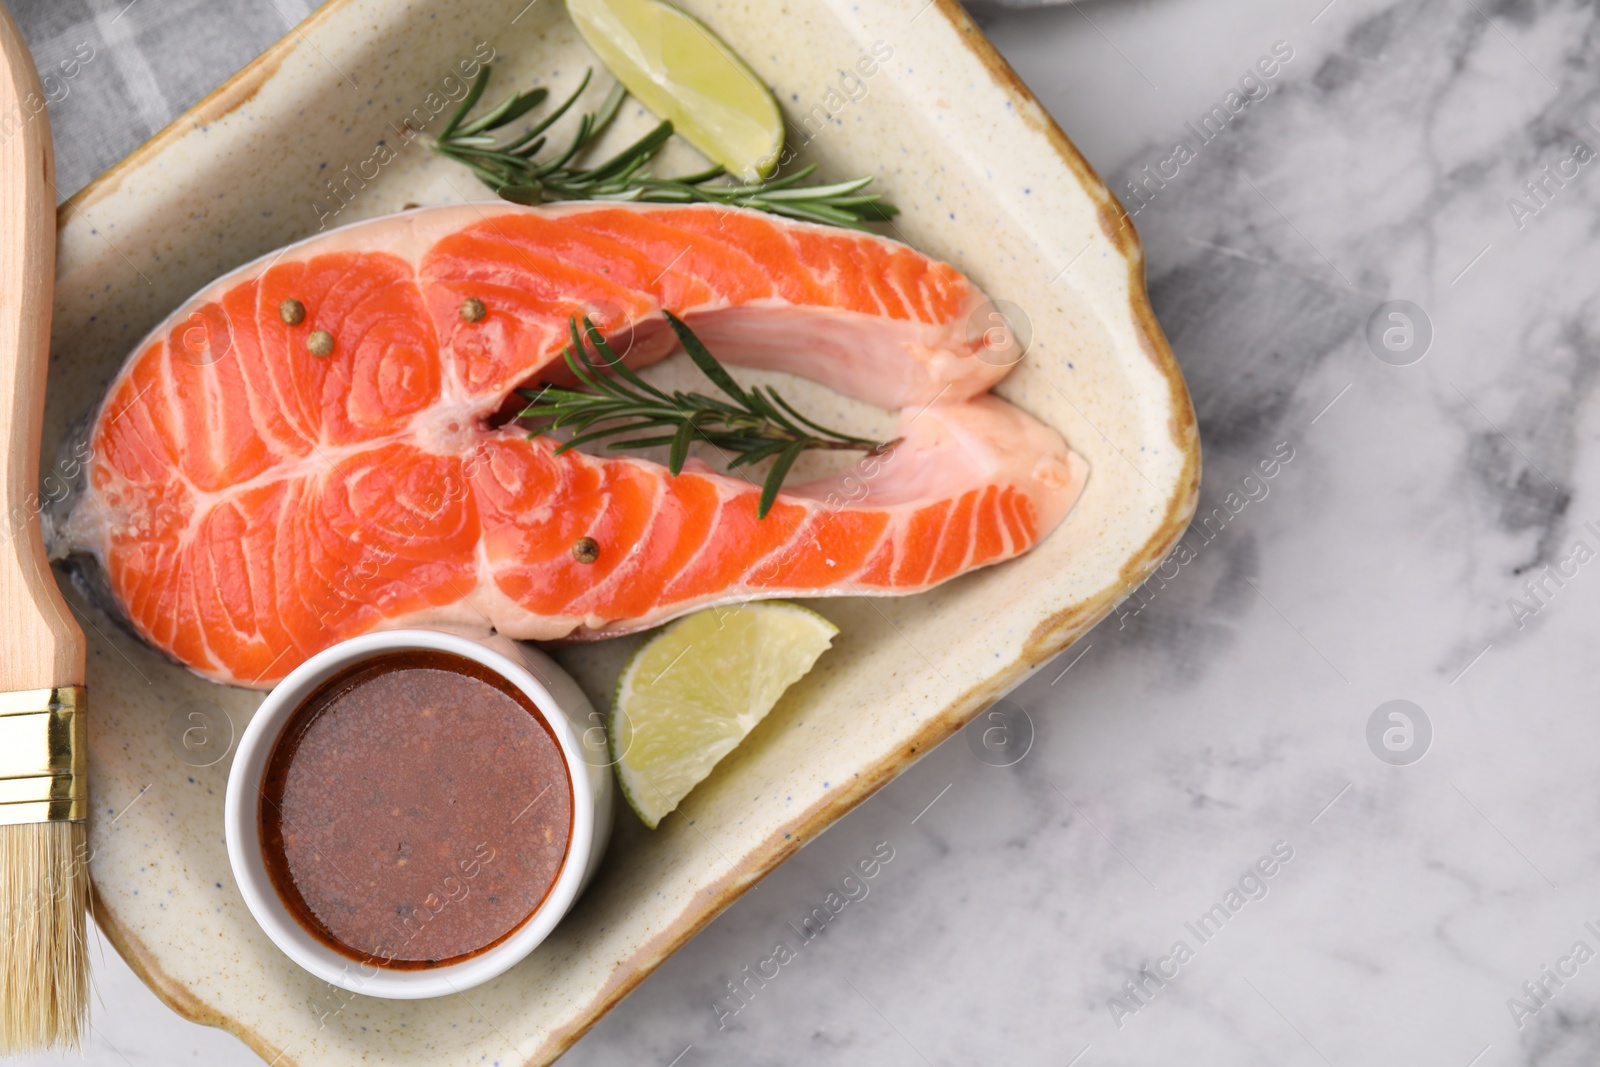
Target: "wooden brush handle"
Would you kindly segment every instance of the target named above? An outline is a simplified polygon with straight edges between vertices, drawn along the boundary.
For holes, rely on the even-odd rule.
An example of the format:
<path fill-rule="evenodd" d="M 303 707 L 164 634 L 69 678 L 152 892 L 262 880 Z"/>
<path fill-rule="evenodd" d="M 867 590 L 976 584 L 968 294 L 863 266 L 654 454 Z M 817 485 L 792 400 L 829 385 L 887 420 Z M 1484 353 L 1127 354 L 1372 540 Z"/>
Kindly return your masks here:
<path fill-rule="evenodd" d="M 47 561 L 39 526 L 38 474 L 56 251 L 55 193 L 52 143 L 42 87 L 24 39 L 8 11 L 0 5 L 0 429 L 0 589 L 0 693 L 80 684 L 84 681 L 85 638 L 58 590 Z"/>

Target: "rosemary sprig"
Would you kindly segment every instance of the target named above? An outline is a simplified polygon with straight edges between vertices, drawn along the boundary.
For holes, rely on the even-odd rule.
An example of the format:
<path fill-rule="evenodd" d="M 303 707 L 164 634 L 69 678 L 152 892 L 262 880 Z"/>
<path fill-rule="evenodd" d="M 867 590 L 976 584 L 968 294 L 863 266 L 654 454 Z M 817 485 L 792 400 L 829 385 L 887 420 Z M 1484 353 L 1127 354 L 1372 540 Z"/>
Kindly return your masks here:
<path fill-rule="evenodd" d="M 435 151 L 466 166 L 502 198 L 522 205 L 564 200 L 612 200 L 666 203 L 714 203 L 754 209 L 798 219 L 860 229 L 865 222 L 890 220 L 899 210 L 876 194 L 863 192 L 871 177 L 818 186 L 800 185 L 817 169 L 812 164 L 781 178 L 756 183 L 727 184 L 723 167 L 670 178 L 655 177 L 645 168 L 673 135 L 672 123 L 666 120 L 607 160 L 586 168 L 576 162 L 613 121 L 627 92 L 620 84 L 613 86 L 598 111 L 581 115 L 575 134 L 563 149 L 544 161 L 534 158 L 548 145 L 547 129 L 570 110 L 588 84 L 592 73 L 587 71 L 575 91 L 523 132 L 503 141 L 490 133 L 511 124 L 546 102 L 549 94 L 543 87 L 512 95 L 476 119 L 466 120 L 488 86 L 491 67 L 485 64 L 462 103 L 432 144 Z"/>
<path fill-rule="evenodd" d="M 726 401 L 693 392 L 665 392 L 647 383 L 624 364 L 587 316 L 581 334 L 576 316 L 569 319 L 571 342 L 563 349 L 566 363 L 583 387 L 576 390 L 549 385 L 538 391 L 519 391 L 531 402 L 518 417 L 548 420 L 529 434 L 530 439 L 552 430 L 571 428 L 576 434 L 555 449 L 556 455 L 588 443 L 622 435 L 643 434 L 606 442 L 610 450 L 670 445 L 668 467 L 674 477 L 682 471 L 691 442 L 698 436 L 720 449 L 738 454 L 726 464 L 730 470 L 776 456 L 764 483 L 758 506 L 758 518 L 765 518 L 798 455 L 809 450 L 883 451 L 887 444 L 830 430 L 801 415 L 771 387 L 742 388 L 681 319 L 666 311 L 665 316 L 692 361 L 730 399 Z"/>

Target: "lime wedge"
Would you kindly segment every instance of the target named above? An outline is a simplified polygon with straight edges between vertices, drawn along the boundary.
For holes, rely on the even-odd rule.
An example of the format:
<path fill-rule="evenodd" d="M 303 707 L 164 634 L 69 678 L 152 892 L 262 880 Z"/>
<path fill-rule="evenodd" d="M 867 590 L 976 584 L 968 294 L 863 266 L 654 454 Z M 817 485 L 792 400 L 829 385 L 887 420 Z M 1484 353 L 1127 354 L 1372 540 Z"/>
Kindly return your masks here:
<path fill-rule="evenodd" d="M 607 727 L 611 752 L 622 793 L 643 822 L 652 829 L 765 717 L 786 689 L 810 670 L 838 631 L 832 623 L 812 610 L 782 602 L 764 602 L 704 610 L 671 623 L 639 648 L 621 674 Z"/>
<path fill-rule="evenodd" d="M 703 154 L 743 181 L 757 181 L 773 171 L 783 144 L 784 128 L 778 106 L 770 91 L 747 65 L 703 23 L 661 0 L 568 0 L 568 11 L 583 37 L 623 86 L 656 115 L 673 123 L 675 129 Z"/>

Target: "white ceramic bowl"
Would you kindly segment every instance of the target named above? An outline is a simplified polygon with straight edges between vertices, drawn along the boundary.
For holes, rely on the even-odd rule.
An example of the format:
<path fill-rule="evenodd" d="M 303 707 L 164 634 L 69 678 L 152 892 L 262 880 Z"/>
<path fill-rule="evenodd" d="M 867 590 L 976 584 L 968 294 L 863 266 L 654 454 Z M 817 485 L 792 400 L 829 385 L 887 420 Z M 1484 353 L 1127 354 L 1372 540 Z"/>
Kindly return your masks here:
<path fill-rule="evenodd" d="M 379 632 L 344 641 L 308 659 L 271 690 L 241 737 L 228 780 L 224 816 L 226 842 L 233 873 L 245 902 L 264 932 L 288 957 L 315 976 L 354 993 L 392 999 L 420 999 L 460 992 L 496 977 L 526 957 L 569 911 L 598 867 L 610 834 L 615 791 L 598 713 L 574 681 L 543 654 L 498 637 L 479 640 L 441 631 L 413 629 Z M 260 787 L 266 763 L 280 734 L 302 702 L 331 676 L 377 655 L 416 650 L 453 653 L 489 668 L 519 688 L 543 714 L 558 742 L 573 785 L 574 802 L 571 838 L 564 863 L 543 903 L 509 938 L 480 954 L 454 964 L 423 970 L 384 969 L 340 954 L 305 930 L 283 904 L 265 866 L 259 836 Z"/>

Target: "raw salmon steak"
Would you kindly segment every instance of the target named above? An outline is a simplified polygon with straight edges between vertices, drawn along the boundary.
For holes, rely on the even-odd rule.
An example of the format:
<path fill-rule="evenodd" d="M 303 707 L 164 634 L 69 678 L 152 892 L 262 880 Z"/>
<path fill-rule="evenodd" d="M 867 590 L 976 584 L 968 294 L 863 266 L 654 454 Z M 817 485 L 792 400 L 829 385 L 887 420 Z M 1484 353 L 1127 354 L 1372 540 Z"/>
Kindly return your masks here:
<path fill-rule="evenodd" d="M 132 353 L 93 419 L 87 487 L 61 529 L 55 550 L 96 556 L 116 605 L 145 639 L 200 674 L 221 682 L 265 688 L 318 650 L 368 630 L 414 625 L 465 627 L 533 640 L 598 638 L 645 628 L 706 605 L 754 598 L 910 594 L 1026 551 L 1063 519 L 1083 488 L 1087 468 L 1057 433 L 987 391 L 1008 369 L 984 358 L 985 297 L 955 269 L 887 239 L 713 206 L 568 205 L 532 209 L 497 203 L 422 209 L 325 232 L 223 277 L 182 306 Z M 666 357 L 676 344 L 662 311 L 679 314 L 726 363 L 793 372 L 900 415 L 898 444 L 841 474 L 783 490 L 766 519 L 755 517 L 761 481 L 694 463 L 677 476 L 645 459 L 567 451 L 496 419 L 515 389 L 560 372 L 570 316 L 589 316 L 633 366 Z M 599 545 L 592 563 L 574 544 L 585 537 Z M 461 311 L 469 297 L 482 302 L 482 316 Z"/>

